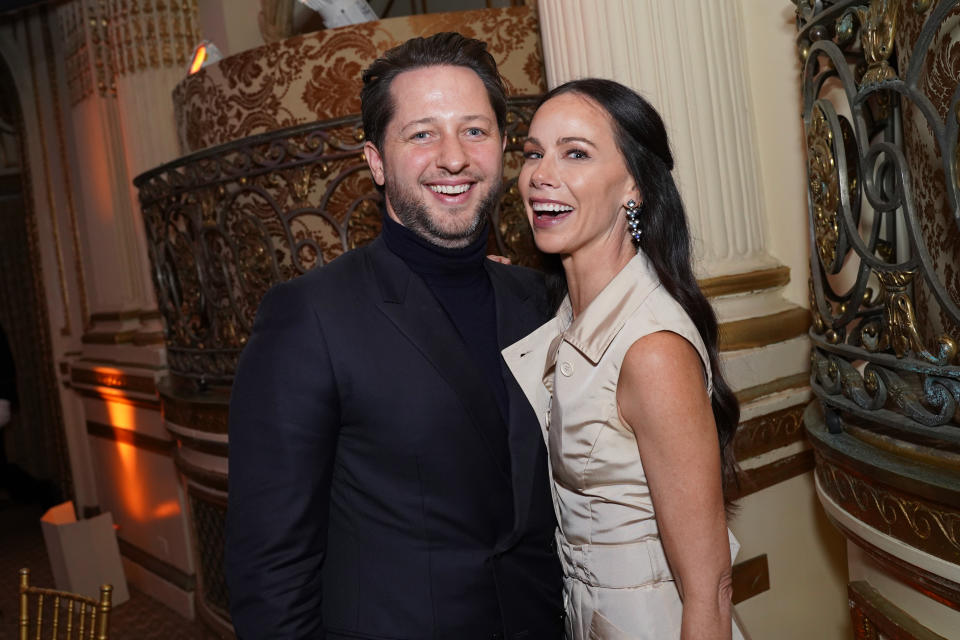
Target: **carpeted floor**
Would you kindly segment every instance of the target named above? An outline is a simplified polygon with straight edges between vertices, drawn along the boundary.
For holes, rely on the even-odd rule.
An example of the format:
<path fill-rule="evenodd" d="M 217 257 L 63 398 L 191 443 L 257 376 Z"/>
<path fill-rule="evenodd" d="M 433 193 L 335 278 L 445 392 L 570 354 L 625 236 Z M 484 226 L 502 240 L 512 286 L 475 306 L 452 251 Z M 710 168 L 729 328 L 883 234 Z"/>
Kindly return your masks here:
<path fill-rule="evenodd" d="M 39 522 L 43 510 L 36 506 L 15 504 L 0 494 L 0 640 L 14 640 L 17 636 L 17 621 L 19 569 L 25 566 L 31 570 L 31 584 L 53 587 L 53 581 Z M 111 612 L 110 637 L 117 640 L 216 640 L 217 636 L 207 630 L 200 623 L 187 620 L 130 585 L 130 599 Z"/>

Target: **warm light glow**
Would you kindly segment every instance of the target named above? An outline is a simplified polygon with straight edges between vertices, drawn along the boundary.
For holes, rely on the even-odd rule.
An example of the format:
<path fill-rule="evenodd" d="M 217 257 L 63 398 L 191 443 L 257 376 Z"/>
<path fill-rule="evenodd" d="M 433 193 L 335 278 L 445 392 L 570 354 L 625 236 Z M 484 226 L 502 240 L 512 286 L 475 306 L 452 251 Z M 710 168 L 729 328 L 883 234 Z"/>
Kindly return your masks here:
<path fill-rule="evenodd" d="M 180 506 L 178 500 L 170 500 L 157 505 L 152 514 L 154 518 L 165 518 L 177 516 L 180 514 Z"/>
<path fill-rule="evenodd" d="M 119 492 L 124 505 L 125 512 L 134 520 L 138 522 L 147 522 L 148 516 L 145 493 L 142 486 L 142 479 L 139 475 L 137 467 L 137 457 L 138 453 L 135 446 L 117 441 L 116 446 L 122 469 L 122 485 L 116 488 Z"/>
<path fill-rule="evenodd" d="M 128 518 L 139 523 L 145 523 L 151 520 L 178 517 L 181 513 L 181 507 L 177 499 L 173 499 L 151 505 L 149 487 L 144 485 L 149 481 L 139 463 L 139 456 L 144 454 L 133 444 L 117 441 L 115 445 L 120 467 L 120 484 L 114 488 L 118 493 L 124 512 Z M 104 398 L 109 416 L 110 423 L 114 428 L 136 430 L 135 407 L 129 404 Z M 98 368 L 99 373 L 111 373 L 110 368 Z"/>
<path fill-rule="evenodd" d="M 193 74 L 199 71 L 207 57 L 207 45 L 201 44 L 196 49 L 193 60 L 188 74 Z"/>
<path fill-rule="evenodd" d="M 100 373 L 111 375 L 123 375 L 124 373 L 121 369 L 105 366 L 97 366 L 93 367 L 93 371 Z"/>

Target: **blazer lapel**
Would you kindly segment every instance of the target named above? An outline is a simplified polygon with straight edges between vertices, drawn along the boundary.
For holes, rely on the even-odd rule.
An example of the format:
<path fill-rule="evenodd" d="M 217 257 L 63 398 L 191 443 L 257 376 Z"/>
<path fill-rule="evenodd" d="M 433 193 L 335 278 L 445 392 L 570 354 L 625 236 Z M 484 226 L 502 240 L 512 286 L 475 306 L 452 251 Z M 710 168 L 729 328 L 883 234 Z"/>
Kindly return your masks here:
<path fill-rule="evenodd" d="M 405 262 L 388 249 L 381 238 L 370 244 L 370 262 L 381 296 L 376 305 L 387 317 L 421 352 L 433 364 L 440 376 L 456 393 L 476 430 L 500 472 L 506 476 L 507 470 L 502 464 L 505 460 L 501 449 L 489 438 L 490 424 L 499 429 L 503 422 L 493 392 L 472 359 L 446 313 L 423 281 L 412 272 Z"/>
<path fill-rule="evenodd" d="M 498 541 L 496 551 L 503 551 L 515 544 L 525 529 L 533 491 L 537 456 L 544 446 L 537 424 L 537 417 L 521 386 L 512 374 L 506 362 L 501 359 L 501 367 L 509 399 L 508 429 L 514 504 L 514 529 L 503 534 Z M 502 349 L 520 339 L 533 330 L 542 319 L 542 312 L 538 307 L 538 299 L 534 291 L 527 290 L 503 267 L 492 262 L 486 266 L 494 288 L 497 305 L 498 343 Z M 536 376 L 542 376 L 542 365 Z"/>

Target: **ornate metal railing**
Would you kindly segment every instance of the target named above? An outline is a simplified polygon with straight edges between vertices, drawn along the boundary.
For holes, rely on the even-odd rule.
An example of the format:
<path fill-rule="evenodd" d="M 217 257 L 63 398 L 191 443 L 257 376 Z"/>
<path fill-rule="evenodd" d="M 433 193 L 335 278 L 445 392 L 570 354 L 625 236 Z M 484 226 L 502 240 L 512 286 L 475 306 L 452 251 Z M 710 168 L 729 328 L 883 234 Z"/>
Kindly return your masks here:
<path fill-rule="evenodd" d="M 957 357 L 960 322 L 960 221 L 958 127 L 960 120 L 960 44 L 956 36 L 960 23 L 959 1 L 857 0 L 797 0 L 798 45 L 803 64 L 803 114 L 808 152 L 811 258 L 812 361 L 811 384 L 826 410 L 827 423 L 833 432 L 839 430 L 840 420 L 864 421 L 907 440 L 932 437 L 960 446 L 957 409 L 960 398 L 960 368 Z"/>
<path fill-rule="evenodd" d="M 170 373 L 201 385 L 230 383 L 261 298 L 271 286 L 326 263 L 351 248 L 365 244 L 377 235 L 381 223 L 378 194 L 362 156 L 363 134 L 359 117 L 348 117 L 266 133 L 189 155 L 137 177 L 134 184 L 138 187 L 159 306 L 165 326 Z M 507 152 L 505 160 L 505 193 L 492 227 L 491 250 L 524 264 L 537 260 L 515 184 L 521 161 L 520 146 L 537 98 L 512 98 L 508 100 Z"/>

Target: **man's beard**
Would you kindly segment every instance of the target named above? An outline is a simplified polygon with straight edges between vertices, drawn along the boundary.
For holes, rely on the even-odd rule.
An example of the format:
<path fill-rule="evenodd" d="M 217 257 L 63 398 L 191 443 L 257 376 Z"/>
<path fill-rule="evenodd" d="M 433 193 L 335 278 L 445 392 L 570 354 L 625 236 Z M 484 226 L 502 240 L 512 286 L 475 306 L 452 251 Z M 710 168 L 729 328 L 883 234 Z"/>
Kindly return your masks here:
<path fill-rule="evenodd" d="M 460 229 L 447 229 L 431 218 L 427 204 L 420 198 L 400 186 L 398 180 L 393 180 L 388 176 L 385 185 L 386 196 L 395 214 L 403 225 L 432 244 L 446 248 L 460 248 L 468 246 L 480 237 L 485 232 L 484 219 L 491 218 L 499 202 L 501 189 L 491 187 L 488 193 L 476 206 L 473 218 Z M 497 175 L 496 185 L 501 182 L 501 177 Z"/>

